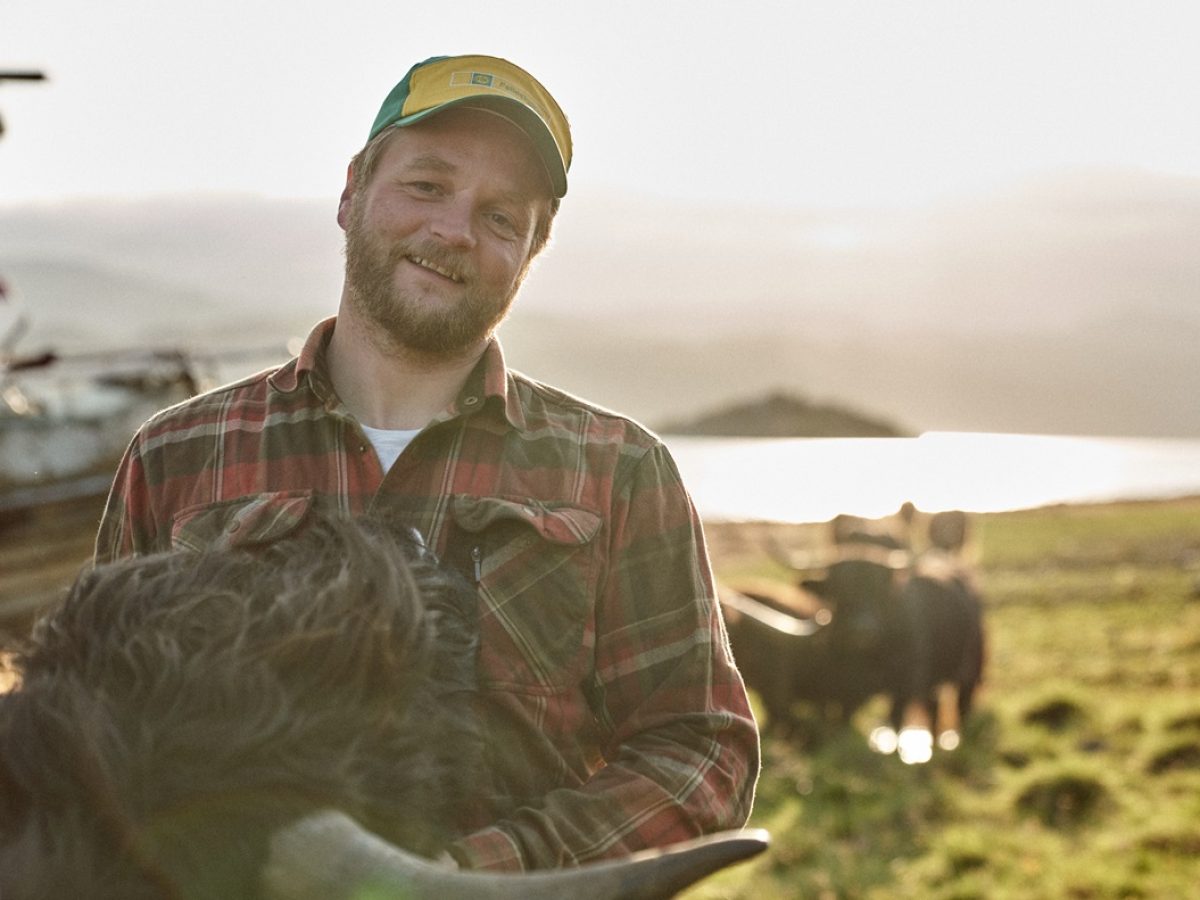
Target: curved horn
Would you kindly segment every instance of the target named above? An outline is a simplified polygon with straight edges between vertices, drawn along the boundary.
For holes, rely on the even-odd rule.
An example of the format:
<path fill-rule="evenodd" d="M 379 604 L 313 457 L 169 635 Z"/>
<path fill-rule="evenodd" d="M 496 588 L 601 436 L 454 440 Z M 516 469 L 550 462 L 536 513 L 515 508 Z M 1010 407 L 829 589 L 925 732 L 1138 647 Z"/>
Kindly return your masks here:
<path fill-rule="evenodd" d="M 330 810 L 311 815 L 274 834 L 262 881 L 270 900 L 347 900 L 358 895 L 388 900 L 559 900 L 564 897 L 585 896 L 592 900 L 653 900 L 668 898 L 711 872 L 764 851 L 769 837 L 764 831 L 727 832 L 614 861 L 595 863 L 574 868 L 518 874 L 451 871 L 393 846 L 365 829 L 345 814 Z"/>

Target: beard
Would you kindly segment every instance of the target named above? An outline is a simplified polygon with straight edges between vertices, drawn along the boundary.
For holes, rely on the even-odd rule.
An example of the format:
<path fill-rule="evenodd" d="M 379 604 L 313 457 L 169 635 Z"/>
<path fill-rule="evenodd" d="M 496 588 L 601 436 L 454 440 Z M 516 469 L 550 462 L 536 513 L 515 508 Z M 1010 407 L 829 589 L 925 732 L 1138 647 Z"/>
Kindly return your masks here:
<path fill-rule="evenodd" d="M 434 359 L 456 358 L 489 338 L 508 312 L 527 268 L 521 270 L 507 291 L 489 290 L 479 286 L 477 269 L 466 256 L 429 241 L 402 241 L 388 246 L 367 232 L 360 209 L 354 204 L 346 229 L 346 279 L 352 304 L 378 329 L 379 334 L 394 346 Z M 397 267 L 409 256 L 420 257 L 457 275 L 471 285 L 457 302 L 445 309 L 431 309 L 394 282 Z"/>

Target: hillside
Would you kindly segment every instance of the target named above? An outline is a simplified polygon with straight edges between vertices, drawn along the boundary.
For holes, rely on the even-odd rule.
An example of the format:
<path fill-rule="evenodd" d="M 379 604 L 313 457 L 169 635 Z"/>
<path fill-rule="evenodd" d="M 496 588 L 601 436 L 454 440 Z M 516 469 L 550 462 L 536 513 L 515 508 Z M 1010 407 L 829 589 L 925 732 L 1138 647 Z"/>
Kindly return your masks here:
<path fill-rule="evenodd" d="M 815 404 L 801 397 L 777 391 L 760 399 L 726 405 L 690 419 L 664 422 L 658 430 L 664 433 L 678 435 L 780 437 L 901 437 L 909 434 L 888 422 L 833 405 Z"/>

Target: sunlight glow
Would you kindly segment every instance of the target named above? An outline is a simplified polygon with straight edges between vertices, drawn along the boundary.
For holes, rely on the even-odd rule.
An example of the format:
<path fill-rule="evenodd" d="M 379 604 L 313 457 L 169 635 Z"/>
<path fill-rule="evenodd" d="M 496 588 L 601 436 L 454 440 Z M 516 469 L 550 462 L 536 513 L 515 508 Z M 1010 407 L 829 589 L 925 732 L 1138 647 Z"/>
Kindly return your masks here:
<path fill-rule="evenodd" d="M 869 747 L 876 752 L 886 755 L 896 752 L 898 745 L 898 737 L 894 729 L 888 726 L 879 726 L 872 730 L 868 738 Z"/>
<path fill-rule="evenodd" d="M 932 759 L 933 737 L 930 731 L 924 728 L 905 727 L 901 731 L 898 738 L 898 751 L 901 761 L 910 765 L 923 764 L 928 762 Z"/>
<path fill-rule="evenodd" d="M 933 432 L 911 439 L 812 439 L 666 438 L 703 517 L 728 520 L 825 521 L 840 513 L 874 517 L 891 514 L 908 500 L 924 511 L 959 509 L 975 513 L 1037 507 L 1054 503 L 1168 496 L 1200 491 L 1200 442 L 1007 434 Z"/>
<path fill-rule="evenodd" d="M 931 732 L 923 727 L 903 727 L 898 735 L 890 726 L 878 726 L 871 731 L 868 737 L 868 744 L 873 751 L 886 755 L 898 752 L 901 762 L 910 765 L 917 765 L 929 762 L 932 758 L 934 741 Z M 953 746 L 944 746 L 943 749 L 953 749 Z"/>

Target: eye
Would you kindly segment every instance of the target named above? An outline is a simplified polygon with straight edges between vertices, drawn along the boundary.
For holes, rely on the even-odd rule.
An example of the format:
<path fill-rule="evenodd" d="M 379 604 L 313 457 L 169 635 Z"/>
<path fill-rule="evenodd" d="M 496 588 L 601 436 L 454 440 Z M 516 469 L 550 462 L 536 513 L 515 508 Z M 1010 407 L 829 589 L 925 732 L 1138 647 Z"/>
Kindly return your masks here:
<path fill-rule="evenodd" d="M 504 213 L 494 212 L 489 214 L 490 220 L 499 227 L 509 230 L 515 230 L 515 225 L 512 219 Z"/>
<path fill-rule="evenodd" d="M 522 221 L 516 217 L 504 211 L 496 210 L 486 214 L 486 218 L 497 232 L 506 238 L 518 238 L 523 236 L 525 230 Z"/>
<path fill-rule="evenodd" d="M 437 195 L 441 193 L 441 186 L 433 182 L 417 180 L 408 182 L 408 187 L 418 193 L 432 195 Z"/>

